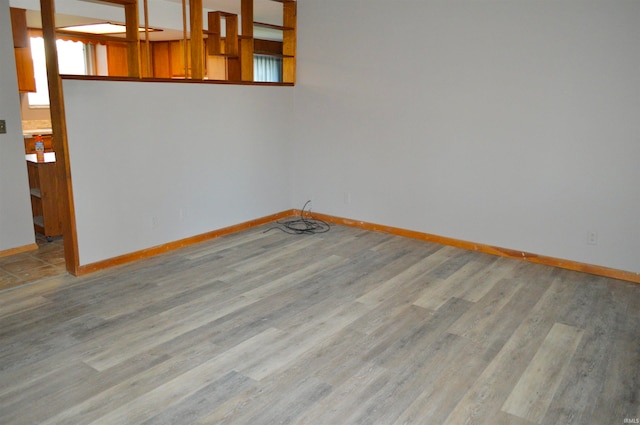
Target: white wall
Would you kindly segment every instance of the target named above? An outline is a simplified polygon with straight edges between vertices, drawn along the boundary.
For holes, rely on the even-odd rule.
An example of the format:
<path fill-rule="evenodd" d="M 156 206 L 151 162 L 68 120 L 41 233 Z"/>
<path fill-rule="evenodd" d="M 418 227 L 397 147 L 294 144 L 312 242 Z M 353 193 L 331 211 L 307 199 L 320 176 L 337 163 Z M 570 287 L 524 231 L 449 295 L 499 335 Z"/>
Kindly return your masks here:
<path fill-rule="evenodd" d="M 7 134 L 0 134 L 0 251 L 23 247 L 34 243 L 35 239 L 31 211 L 28 182 L 24 152 L 24 144 L 20 113 L 20 103 L 18 93 L 9 6 L 8 0 L 0 0 L 0 57 L 4 58 L 0 62 L 0 119 L 6 120 Z"/>
<path fill-rule="evenodd" d="M 291 209 L 291 178 L 289 170 L 289 131 L 293 100 L 292 88 L 223 85 L 104 82 L 65 80 L 63 84 L 66 106 L 68 138 L 78 236 L 80 263 L 84 265 Z"/>
<path fill-rule="evenodd" d="M 633 0 L 448 1 L 328 0 L 298 2 L 298 82 L 295 92 L 294 204 L 313 197 L 315 211 L 640 273 L 640 24 L 640 2 Z M 586 244 L 587 232 L 597 231 L 598 245 Z"/>

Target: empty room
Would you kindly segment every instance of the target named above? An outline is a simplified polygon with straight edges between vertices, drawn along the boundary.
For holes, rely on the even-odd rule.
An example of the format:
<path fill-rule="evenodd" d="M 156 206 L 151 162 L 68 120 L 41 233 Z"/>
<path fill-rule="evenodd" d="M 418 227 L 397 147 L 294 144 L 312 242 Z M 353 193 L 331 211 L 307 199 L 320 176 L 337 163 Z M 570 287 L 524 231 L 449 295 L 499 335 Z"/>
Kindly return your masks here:
<path fill-rule="evenodd" d="M 640 83 L 640 2 L 635 0 L 69 0 L 0 0 L 0 107 L 0 424 L 640 424 Z"/>

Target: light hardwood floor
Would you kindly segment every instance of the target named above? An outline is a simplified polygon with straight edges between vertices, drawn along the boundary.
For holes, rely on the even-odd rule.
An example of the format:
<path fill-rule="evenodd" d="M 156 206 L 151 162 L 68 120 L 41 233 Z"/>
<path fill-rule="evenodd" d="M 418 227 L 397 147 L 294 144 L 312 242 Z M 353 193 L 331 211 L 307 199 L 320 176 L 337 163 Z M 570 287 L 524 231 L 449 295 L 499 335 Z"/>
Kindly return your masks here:
<path fill-rule="evenodd" d="M 640 417 L 640 285 L 542 266 L 374 232 L 334 225 L 326 235 L 292 236 L 264 226 L 140 262 L 80 278 L 61 276 L 0 292 L 0 424 L 376 424 L 622 424 Z"/>

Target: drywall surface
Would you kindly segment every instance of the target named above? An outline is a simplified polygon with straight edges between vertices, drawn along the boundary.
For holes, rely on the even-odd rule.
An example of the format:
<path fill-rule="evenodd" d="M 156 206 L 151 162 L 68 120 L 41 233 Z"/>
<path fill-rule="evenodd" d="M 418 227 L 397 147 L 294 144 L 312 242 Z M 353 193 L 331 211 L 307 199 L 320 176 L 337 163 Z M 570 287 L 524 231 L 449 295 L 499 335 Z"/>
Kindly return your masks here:
<path fill-rule="evenodd" d="M 15 62 L 13 49 L 9 2 L 5 0 L 0 0 L 0 57 L 4 58 L 0 62 L 0 120 L 6 120 L 7 134 L 0 134 L 0 252 L 33 244 L 35 240 L 31 208 L 20 112 L 20 104 L 17 84 Z"/>
<path fill-rule="evenodd" d="M 211 231 L 290 209 L 291 195 L 288 150 L 292 97 L 292 87 L 278 87 L 63 80 L 67 120 L 67 127 L 80 260 L 80 264 L 84 265 Z"/>
<path fill-rule="evenodd" d="M 503 1 L 328 0 L 298 2 L 298 82 L 295 90 L 294 185 L 293 203 L 300 204 L 311 197 L 318 212 L 640 273 L 640 49 L 640 2 L 632 0 L 592 1 L 577 0 Z M 596 244 L 588 244 L 588 234 L 596 236 Z"/>

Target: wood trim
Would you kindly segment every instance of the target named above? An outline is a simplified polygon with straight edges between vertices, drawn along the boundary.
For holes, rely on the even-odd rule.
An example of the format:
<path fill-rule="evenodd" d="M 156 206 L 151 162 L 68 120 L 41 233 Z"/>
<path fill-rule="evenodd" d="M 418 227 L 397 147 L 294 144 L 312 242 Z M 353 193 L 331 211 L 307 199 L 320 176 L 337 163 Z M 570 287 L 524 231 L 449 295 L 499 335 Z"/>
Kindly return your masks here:
<path fill-rule="evenodd" d="M 285 211 L 256 219 L 187 238 L 123 255 L 109 259 L 86 265 L 80 267 L 78 271 L 78 275 L 84 275 L 117 266 L 140 260 L 178 249 L 223 236 L 245 230 L 294 215 L 294 210 L 285 210 Z"/>
<path fill-rule="evenodd" d="M 0 258 L 6 257 L 36 250 L 38 249 L 38 245 L 35 243 L 27 245 L 13 248 L 0 251 Z"/>
<path fill-rule="evenodd" d="M 79 261 L 75 214 L 70 168 L 64 99 L 61 79 L 58 66 L 55 29 L 55 11 L 54 0 L 40 0 L 40 5 L 42 21 L 42 29 L 44 42 L 50 102 L 50 108 L 53 136 L 53 146 L 56 153 L 57 171 L 62 214 L 61 218 L 64 244 L 65 262 L 67 271 L 74 275 L 78 275 Z"/>
<path fill-rule="evenodd" d="M 89 76 L 65 74 L 60 77 L 65 80 L 107 81 L 156 83 L 159 82 L 168 83 L 207 84 L 223 84 L 261 86 L 273 86 L 292 87 L 296 85 L 292 83 L 275 83 L 265 82 L 243 81 L 208 80 L 198 80 L 179 78 L 181 79 L 163 78 L 136 78 L 112 76 Z"/>
<path fill-rule="evenodd" d="M 312 216 L 330 223 L 337 224 L 396 235 L 465 249 L 509 258 L 527 261 L 534 263 L 562 268 L 636 283 L 640 283 L 640 273 L 626 271 L 569 260 L 552 257 L 526 252 L 467 241 L 400 228 L 355 220 L 351 219 L 313 212 Z M 295 209 L 295 214 L 299 215 L 300 211 Z"/>

